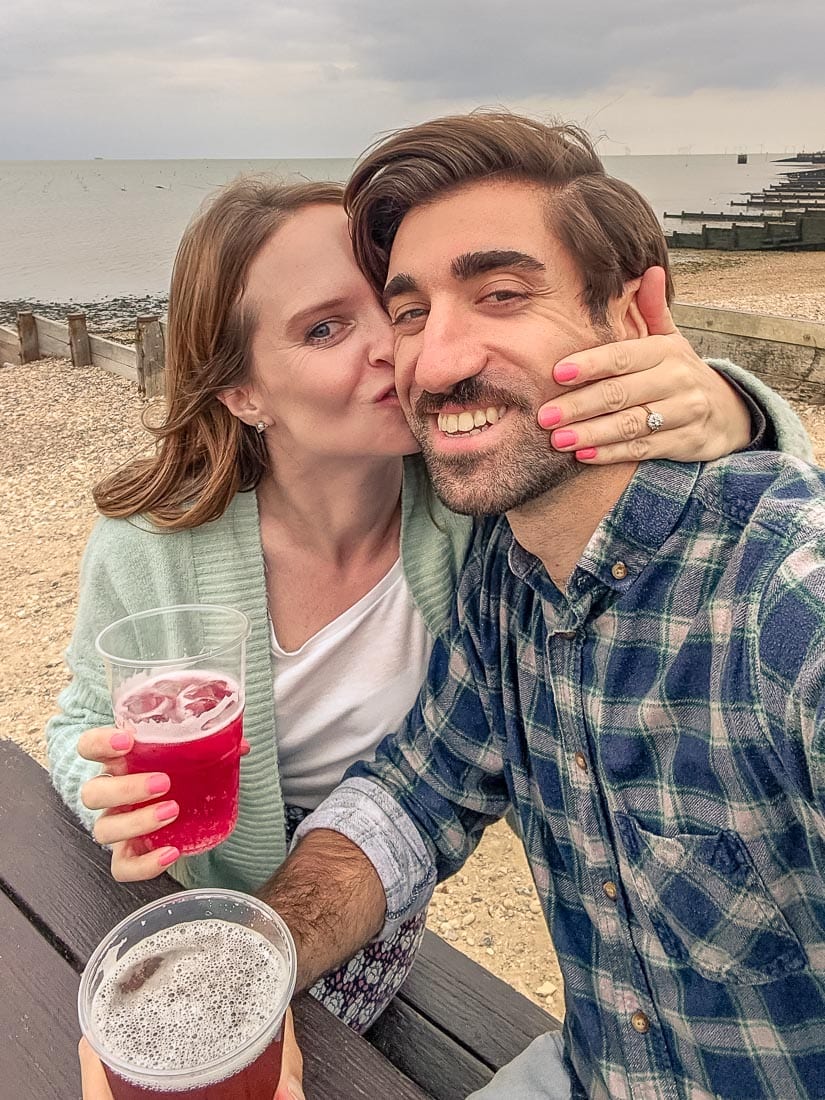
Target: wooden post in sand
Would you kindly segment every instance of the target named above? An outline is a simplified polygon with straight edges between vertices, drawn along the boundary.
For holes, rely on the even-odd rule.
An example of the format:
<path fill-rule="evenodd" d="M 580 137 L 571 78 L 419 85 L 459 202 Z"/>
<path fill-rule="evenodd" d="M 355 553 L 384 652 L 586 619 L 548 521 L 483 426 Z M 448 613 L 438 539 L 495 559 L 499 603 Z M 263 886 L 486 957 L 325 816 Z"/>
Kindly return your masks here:
<path fill-rule="evenodd" d="M 20 360 L 21 364 L 37 361 L 40 357 L 38 334 L 34 314 L 30 311 L 20 311 L 17 315 L 17 324 L 20 352 Z"/>
<path fill-rule="evenodd" d="M 164 396 L 164 367 L 165 353 L 163 335 L 159 318 L 155 316 L 137 318 L 136 346 L 138 383 L 139 393 L 148 399 Z"/>
<path fill-rule="evenodd" d="M 86 322 L 86 315 L 82 313 L 72 313 L 67 316 L 69 339 L 72 363 L 74 367 L 92 366 L 92 356 L 90 342 Z"/>

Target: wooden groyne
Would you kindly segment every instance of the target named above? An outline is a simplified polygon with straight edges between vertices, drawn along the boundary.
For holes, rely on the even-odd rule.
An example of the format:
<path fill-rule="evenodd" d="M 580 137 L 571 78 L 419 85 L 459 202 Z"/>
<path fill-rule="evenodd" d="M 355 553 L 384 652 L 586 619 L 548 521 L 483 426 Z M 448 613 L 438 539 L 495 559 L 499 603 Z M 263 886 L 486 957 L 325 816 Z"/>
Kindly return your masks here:
<path fill-rule="evenodd" d="M 675 230 L 666 237 L 669 248 L 719 249 L 731 251 L 750 250 L 825 251 L 825 169 L 813 169 L 806 172 L 786 173 L 783 180 L 772 184 L 761 192 L 747 193 L 740 199 L 730 201 L 731 210 L 706 214 L 682 211 L 681 215 L 665 214 L 668 219 L 702 221 L 701 230 Z M 714 226 L 707 223 L 722 221 L 732 223 L 726 226 Z"/>
<path fill-rule="evenodd" d="M 0 362 L 18 365 L 50 357 L 69 358 L 75 367 L 96 366 L 137 383 L 139 395 L 148 399 L 162 396 L 165 353 L 165 323 L 157 316 L 138 317 L 135 324 L 136 338 L 132 346 L 113 341 L 88 333 L 85 314 L 69 314 L 63 323 L 26 311 L 17 313 L 17 327 L 0 326 Z"/>
<path fill-rule="evenodd" d="M 672 315 L 683 333 L 702 357 L 728 358 L 755 373 L 780 393 L 812 403 L 825 405 L 825 324 L 768 315 L 726 310 L 675 302 Z M 64 324 L 31 313 L 20 312 L 16 327 L 0 326 L 0 364 L 20 365 L 47 356 L 70 358 L 76 367 L 95 365 L 136 382 L 139 394 L 147 399 L 163 396 L 164 389 L 164 360 L 165 324 L 157 316 L 137 319 L 135 347 L 126 346 L 87 333 L 83 315 L 71 315 Z"/>
<path fill-rule="evenodd" d="M 707 358 L 726 358 L 749 370 L 785 396 L 819 405 L 825 405 L 825 324 L 770 315 L 726 310 L 675 302 L 672 311 L 676 324 L 700 356 Z"/>

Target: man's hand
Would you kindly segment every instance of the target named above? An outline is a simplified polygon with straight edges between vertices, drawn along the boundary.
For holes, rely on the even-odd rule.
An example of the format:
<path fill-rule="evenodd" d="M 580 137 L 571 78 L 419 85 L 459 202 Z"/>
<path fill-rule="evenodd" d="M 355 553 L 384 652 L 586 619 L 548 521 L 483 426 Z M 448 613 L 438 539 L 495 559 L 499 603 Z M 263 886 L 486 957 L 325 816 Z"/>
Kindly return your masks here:
<path fill-rule="evenodd" d="M 596 465 L 656 458 L 689 461 L 714 459 L 747 446 L 752 433 L 749 410 L 735 389 L 699 357 L 676 327 L 666 301 L 664 269 L 655 266 L 644 272 L 635 302 L 649 336 L 615 342 L 568 356 L 554 367 L 555 382 L 576 388 L 541 407 L 537 418 L 541 426 L 552 430 L 551 441 L 556 450 L 575 453 L 580 462 Z M 663 416 L 662 430 L 650 432 L 645 405 Z"/>

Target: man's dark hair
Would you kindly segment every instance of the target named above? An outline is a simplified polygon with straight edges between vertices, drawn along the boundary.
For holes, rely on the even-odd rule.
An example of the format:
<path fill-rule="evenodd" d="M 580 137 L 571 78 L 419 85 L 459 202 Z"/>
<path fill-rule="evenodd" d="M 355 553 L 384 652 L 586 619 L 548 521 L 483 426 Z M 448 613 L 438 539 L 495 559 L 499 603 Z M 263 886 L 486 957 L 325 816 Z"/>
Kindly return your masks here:
<path fill-rule="evenodd" d="M 664 235 L 650 206 L 633 187 L 607 175 L 589 136 L 580 128 L 565 124 L 546 124 L 514 113 L 478 111 L 467 115 L 445 117 L 396 132 L 369 149 L 355 170 L 345 191 L 344 204 L 350 216 L 354 250 L 359 266 L 379 293 L 383 290 L 392 243 L 401 221 L 409 211 L 466 185 L 488 179 L 532 183 L 548 190 L 548 225 L 570 254 L 583 280 L 584 302 L 595 324 L 606 321 L 608 301 L 621 295 L 625 283 L 642 275 L 649 266 L 659 265 L 667 272 L 667 299 L 672 300 L 672 284 Z"/>

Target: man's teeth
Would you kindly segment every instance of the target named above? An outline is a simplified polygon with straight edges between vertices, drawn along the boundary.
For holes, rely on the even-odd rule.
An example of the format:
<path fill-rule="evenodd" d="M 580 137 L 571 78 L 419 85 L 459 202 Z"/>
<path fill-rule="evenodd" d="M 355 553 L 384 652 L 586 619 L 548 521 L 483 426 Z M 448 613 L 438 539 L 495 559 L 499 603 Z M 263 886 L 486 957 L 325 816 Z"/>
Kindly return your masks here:
<path fill-rule="evenodd" d="M 438 415 L 438 427 L 443 433 L 451 435 L 483 430 L 489 425 L 495 425 L 506 413 L 506 406 L 501 406 L 462 412 L 458 414 L 448 414 L 442 413 Z"/>

